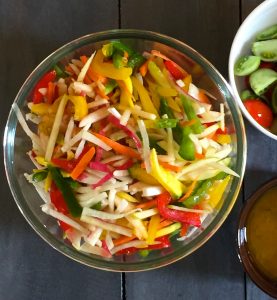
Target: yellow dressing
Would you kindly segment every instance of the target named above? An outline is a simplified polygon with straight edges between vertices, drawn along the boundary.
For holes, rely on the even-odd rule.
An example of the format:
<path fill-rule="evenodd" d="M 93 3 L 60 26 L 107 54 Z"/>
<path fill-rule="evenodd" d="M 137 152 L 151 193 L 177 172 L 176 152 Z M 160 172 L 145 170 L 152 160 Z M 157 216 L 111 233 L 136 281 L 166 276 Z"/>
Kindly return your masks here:
<path fill-rule="evenodd" d="M 246 225 L 247 231 L 247 243 L 250 254 L 255 264 L 262 273 L 273 281 L 277 282 L 277 187 L 273 187 L 267 191 L 259 198 L 249 214 Z"/>

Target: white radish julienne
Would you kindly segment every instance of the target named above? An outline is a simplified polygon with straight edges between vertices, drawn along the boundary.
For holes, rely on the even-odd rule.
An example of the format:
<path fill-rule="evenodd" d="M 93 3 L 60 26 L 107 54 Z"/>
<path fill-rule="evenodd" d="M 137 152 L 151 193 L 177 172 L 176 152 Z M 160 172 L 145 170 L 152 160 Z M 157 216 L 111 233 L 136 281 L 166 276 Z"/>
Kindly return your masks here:
<path fill-rule="evenodd" d="M 45 204 L 41 206 L 42 211 L 47 214 L 67 224 L 83 233 L 88 234 L 89 230 L 67 216 L 59 212 L 58 212 L 50 207 L 49 204 Z"/>
<path fill-rule="evenodd" d="M 98 218 L 106 220 L 115 220 L 120 219 L 124 217 L 137 211 L 139 209 L 135 209 L 126 213 L 110 213 L 93 209 L 85 207 L 84 209 L 83 207 L 82 215 L 87 216 Z"/>
<path fill-rule="evenodd" d="M 85 64 L 81 70 L 78 76 L 77 81 L 79 82 L 83 82 L 83 81 L 88 70 L 93 59 L 95 55 L 96 51 L 90 56 L 90 57 Z"/>
<path fill-rule="evenodd" d="M 151 172 L 150 155 L 150 150 L 149 139 L 145 125 L 143 121 L 142 120 L 138 120 L 137 122 L 142 138 L 143 146 L 142 153 L 146 169 L 146 172 L 149 173 Z"/>
<path fill-rule="evenodd" d="M 64 112 L 68 99 L 67 95 L 64 95 L 61 100 L 56 114 L 55 117 L 51 132 L 49 140 L 47 146 L 45 156 L 45 160 L 50 162 L 53 152 L 55 146 L 59 131 L 61 123 L 62 123 Z"/>
<path fill-rule="evenodd" d="M 82 221 L 89 224 L 97 226 L 104 229 L 105 230 L 116 232 L 125 236 L 127 236 L 131 237 L 132 235 L 132 230 L 126 227 L 121 226 L 116 224 L 109 223 L 102 220 L 96 218 L 90 217 L 83 215 L 81 215 L 81 221 Z"/>
<path fill-rule="evenodd" d="M 97 137 L 94 135 L 90 133 L 85 131 L 86 132 L 83 132 L 82 138 L 100 147 L 106 151 L 112 150 L 111 149 L 111 147 L 109 146 Z"/>
<path fill-rule="evenodd" d="M 87 125 L 88 124 L 92 125 L 91 124 L 101 120 L 105 118 L 109 115 L 109 113 L 105 107 L 89 114 L 82 119 L 79 124 L 79 127 L 83 127 Z"/>

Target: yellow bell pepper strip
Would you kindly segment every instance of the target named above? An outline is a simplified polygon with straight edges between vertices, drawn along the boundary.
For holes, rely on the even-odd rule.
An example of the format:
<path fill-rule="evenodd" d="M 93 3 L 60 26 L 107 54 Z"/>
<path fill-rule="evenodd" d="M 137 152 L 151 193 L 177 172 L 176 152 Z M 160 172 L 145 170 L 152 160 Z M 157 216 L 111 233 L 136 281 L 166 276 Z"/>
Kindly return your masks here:
<path fill-rule="evenodd" d="M 153 216 L 152 216 L 149 223 L 148 228 L 148 235 L 147 244 L 153 244 L 153 242 L 154 242 L 160 221 L 160 215 L 158 214 Z"/>
<path fill-rule="evenodd" d="M 125 192 L 121 191 L 119 192 L 117 192 L 116 195 L 121 198 L 127 200 L 129 202 L 134 203 L 139 202 L 136 198 L 132 196 Z"/>
<path fill-rule="evenodd" d="M 168 209 L 168 204 L 170 203 L 172 199 L 170 194 L 168 192 L 164 192 L 156 197 L 157 203 L 157 207 L 160 214 L 163 218 L 168 219 L 172 221 L 179 222 L 187 224 L 198 227 L 202 226 L 201 225 L 200 215 L 197 213 L 193 212 L 181 211 L 169 208 Z"/>
<path fill-rule="evenodd" d="M 183 80 L 183 81 L 185 85 L 182 89 L 186 92 L 188 92 L 190 84 L 191 82 L 192 84 L 192 77 L 193 76 L 190 75 L 186 76 Z"/>
<path fill-rule="evenodd" d="M 42 116 L 46 114 L 56 114 L 57 111 L 61 100 L 63 96 L 61 96 L 55 100 L 53 104 L 45 103 L 39 103 L 37 104 L 29 103 L 28 106 L 31 112 L 36 114 L 40 116 Z"/>
<path fill-rule="evenodd" d="M 156 234 L 155 238 L 158 238 L 172 233 L 177 230 L 181 228 L 181 223 L 175 223 L 173 224 L 168 226 L 161 229 L 156 232 Z"/>
<path fill-rule="evenodd" d="M 213 208 L 217 207 L 219 203 L 222 198 L 223 193 L 224 193 L 231 178 L 231 177 L 229 174 L 228 176 L 224 178 L 221 182 L 216 184 L 216 182 L 215 181 L 215 186 L 208 195 L 209 197 L 209 205 Z"/>
<path fill-rule="evenodd" d="M 230 144 L 231 142 L 231 136 L 228 134 L 215 134 L 214 139 L 214 140 L 220 144 Z"/>
<path fill-rule="evenodd" d="M 150 174 L 173 196 L 171 197 L 177 198 L 181 197 L 181 196 L 185 190 L 185 186 L 183 185 L 181 181 L 180 181 L 168 171 L 166 170 L 159 164 L 157 154 L 155 149 L 152 149 L 150 153 L 150 158 L 151 170 Z"/>
<path fill-rule="evenodd" d="M 133 108 L 134 106 L 132 92 L 132 83 L 129 77 L 126 80 L 122 81 L 119 80 L 117 81 L 118 85 L 119 86 L 121 91 L 120 96 L 120 104 L 125 106 Z"/>
<path fill-rule="evenodd" d="M 164 75 L 160 69 L 153 61 L 149 61 L 148 66 L 149 73 L 150 73 L 153 78 L 160 86 L 164 87 L 171 88 L 171 87 L 169 83 Z"/>
<path fill-rule="evenodd" d="M 127 146 L 121 145 L 121 144 L 110 139 L 109 138 L 97 133 L 93 132 L 93 134 L 109 146 L 116 152 L 120 154 L 126 155 L 126 156 L 138 159 L 142 159 L 141 158 L 140 154 L 133 149 Z"/>
<path fill-rule="evenodd" d="M 44 187 L 45 192 L 48 192 L 51 186 L 52 182 L 52 177 L 50 172 L 49 171 L 45 180 Z"/>
<path fill-rule="evenodd" d="M 167 102 L 169 107 L 175 111 L 177 112 L 181 112 L 181 110 L 179 106 L 175 100 L 171 97 L 166 97 Z"/>
<path fill-rule="evenodd" d="M 76 180 L 83 172 L 89 163 L 92 159 L 95 153 L 95 147 L 92 146 L 83 156 L 70 174 L 72 178 Z"/>
<path fill-rule="evenodd" d="M 91 64 L 91 69 L 98 74 L 102 75 L 102 76 L 117 80 L 124 80 L 128 78 L 132 73 L 132 68 L 128 68 L 124 67 L 117 69 L 113 64 L 104 62 L 104 56 L 101 50 L 98 50 L 96 53 L 94 58 Z"/>
<path fill-rule="evenodd" d="M 172 88 L 159 86 L 158 88 L 157 86 L 157 91 L 160 96 L 166 97 L 177 96 L 178 93 L 176 89 Z"/>
<path fill-rule="evenodd" d="M 43 158 L 45 157 L 40 156 L 36 156 L 35 159 L 41 166 L 45 166 L 46 167 L 48 165 L 45 159 Z"/>
<path fill-rule="evenodd" d="M 79 121 L 83 119 L 88 113 L 88 106 L 85 97 L 81 96 L 74 96 L 70 95 L 69 97 L 68 95 L 68 99 L 73 103 L 75 112 L 74 115 L 74 120 Z"/>
<path fill-rule="evenodd" d="M 143 110 L 145 111 L 153 114 L 157 116 L 155 117 L 159 117 L 159 115 L 148 93 L 148 92 L 138 79 L 136 77 L 132 77 L 131 79 L 134 87 L 137 91 L 139 95 L 140 100 L 142 105 Z"/>
<path fill-rule="evenodd" d="M 147 173 L 145 169 L 143 169 L 137 164 L 135 165 L 134 165 L 128 170 L 132 178 L 136 179 L 143 182 L 147 184 L 154 185 L 159 185 L 159 183 L 154 177 Z"/>

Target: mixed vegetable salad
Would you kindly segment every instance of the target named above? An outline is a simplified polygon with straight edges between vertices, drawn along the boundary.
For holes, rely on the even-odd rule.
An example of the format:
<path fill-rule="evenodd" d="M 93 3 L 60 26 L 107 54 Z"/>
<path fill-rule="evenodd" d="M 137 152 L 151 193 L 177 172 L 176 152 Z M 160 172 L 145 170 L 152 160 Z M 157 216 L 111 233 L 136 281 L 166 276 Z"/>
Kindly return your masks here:
<path fill-rule="evenodd" d="M 185 240 L 195 229 L 200 228 L 205 217 L 216 212 L 233 176 L 239 176 L 230 168 L 232 151 L 232 132 L 227 132 L 225 125 L 225 107 L 206 91 L 195 86 L 189 73 L 157 50 L 140 54 L 120 41 L 112 41 L 88 56 L 84 55 L 72 60 L 65 66 L 57 65 L 38 81 L 28 102 L 29 113 L 24 116 L 15 103 L 13 108 L 22 127 L 32 142 L 32 149 L 27 153 L 35 166 L 32 174 L 25 174 L 28 181 L 32 183 L 43 200 L 42 211 L 56 219 L 67 240 L 79 251 L 99 255 L 107 258 L 117 255 L 138 252 L 145 256 L 151 251 L 171 247 L 170 236 L 177 234 L 177 240 Z M 31 131 L 26 121 L 30 122 L 37 128 L 35 132 Z M 217 111 L 212 107 L 211 98 L 216 103 Z"/>
<path fill-rule="evenodd" d="M 250 114 L 259 124 L 277 134 L 277 121 L 276 117 L 277 111 L 277 24 L 267 28 L 258 34 L 255 41 L 252 45 L 252 55 L 247 55 L 239 58 L 234 67 L 234 73 L 238 76 L 244 76 L 245 80 L 246 89 L 242 91 L 240 96 L 246 108 Z"/>

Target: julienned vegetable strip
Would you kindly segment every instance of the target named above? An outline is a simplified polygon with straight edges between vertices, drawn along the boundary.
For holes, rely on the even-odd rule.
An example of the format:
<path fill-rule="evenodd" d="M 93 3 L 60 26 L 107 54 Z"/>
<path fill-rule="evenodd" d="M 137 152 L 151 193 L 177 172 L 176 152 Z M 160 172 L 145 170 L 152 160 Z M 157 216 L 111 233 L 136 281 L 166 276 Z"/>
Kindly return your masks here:
<path fill-rule="evenodd" d="M 92 159 L 95 153 L 95 147 L 92 146 L 83 156 L 81 159 L 70 174 L 72 178 L 76 180 L 82 173 Z"/>
<path fill-rule="evenodd" d="M 144 257 L 152 251 L 171 247 L 171 240 L 188 238 L 194 230 L 203 226 L 201 222 L 207 215 L 213 216 L 224 200 L 224 191 L 228 189 L 232 177 L 238 175 L 232 170 L 231 160 L 233 135 L 226 131 L 224 119 L 225 112 L 221 104 L 220 111 L 214 111 L 209 99 L 213 95 L 203 95 L 203 90 L 194 85 L 192 76 L 168 57 L 156 50 L 142 54 L 120 41 L 114 40 L 86 56 L 75 57 L 64 66 L 60 63 L 58 68 L 42 77 L 35 87 L 33 95 L 37 96 L 28 105 L 30 113 L 25 117 L 37 126 L 37 133 L 32 133 L 17 105 L 13 106 L 22 128 L 31 139 L 33 147 L 28 154 L 36 169 L 26 177 L 34 186 L 44 200 L 43 212 L 57 219 L 66 239 L 79 251 L 109 258 L 113 255 L 131 255 L 137 252 Z"/>
<path fill-rule="evenodd" d="M 125 155 L 133 158 L 140 159 L 140 154 L 131 148 L 120 144 L 100 134 L 94 132 L 93 134 L 104 142 L 117 152 L 117 153 Z"/>
<path fill-rule="evenodd" d="M 56 168 L 49 165 L 48 168 L 51 173 L 53 180 L 58 188 L 61 192 L 67 205 L 67 207 L 70 213 L 73 217 L 80 217 L 82 210 L 82 209 L 77 200 L 74 193 L 71 188 L 69 184 L 67 182 L 62 176 L 59 170 Z"/>

